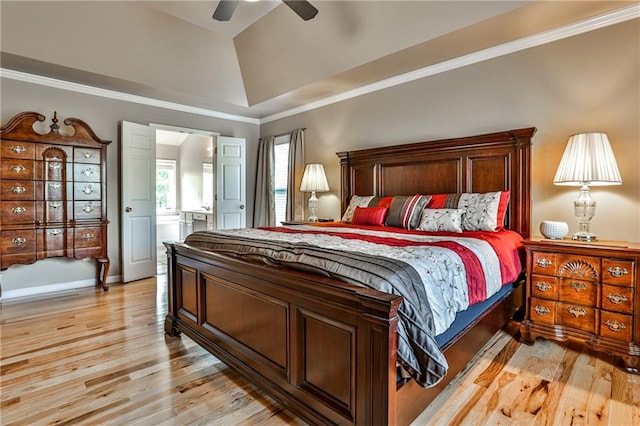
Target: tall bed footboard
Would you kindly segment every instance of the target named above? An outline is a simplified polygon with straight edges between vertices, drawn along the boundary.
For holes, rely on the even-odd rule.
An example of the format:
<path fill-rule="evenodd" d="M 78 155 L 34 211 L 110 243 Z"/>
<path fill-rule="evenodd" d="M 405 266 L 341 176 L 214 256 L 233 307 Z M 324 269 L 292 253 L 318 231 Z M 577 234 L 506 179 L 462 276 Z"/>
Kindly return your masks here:
<path fill-rule="evenodd" d="M 396 342 L 397 310 L 402 298 L 321 277 L 276 267 L 249 263 L 203 251 L 179 243 L 167 244 L 169 267 L 169 307 L 164 329 L 171 337 L 184 333 L 296 414 L 315 424 L 394 424 L 396 399 Z"/>

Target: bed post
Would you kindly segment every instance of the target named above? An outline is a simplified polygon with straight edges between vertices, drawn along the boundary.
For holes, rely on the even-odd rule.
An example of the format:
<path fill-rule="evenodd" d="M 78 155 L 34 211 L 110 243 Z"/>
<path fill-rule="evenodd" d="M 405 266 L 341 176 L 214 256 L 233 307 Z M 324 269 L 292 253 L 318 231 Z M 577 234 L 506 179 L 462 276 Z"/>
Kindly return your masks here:
<path fill-rule="evenodd" d="M 163 243 L 167 249 L 166 253 L 167 255 L 167 280 L 168 292 L 167 296 L 168 300 L 168 312 L 165 318 L 164 326 L 165 332 L 168 336 L 175 337 L 179 336 L 181 332 L 178 327 L 176 314 L 177 312 L 176 289 L 175 290 L 176 283 L 174 278 L 175 276 L 175 248 L 171 243 L 163 242 Z"/>

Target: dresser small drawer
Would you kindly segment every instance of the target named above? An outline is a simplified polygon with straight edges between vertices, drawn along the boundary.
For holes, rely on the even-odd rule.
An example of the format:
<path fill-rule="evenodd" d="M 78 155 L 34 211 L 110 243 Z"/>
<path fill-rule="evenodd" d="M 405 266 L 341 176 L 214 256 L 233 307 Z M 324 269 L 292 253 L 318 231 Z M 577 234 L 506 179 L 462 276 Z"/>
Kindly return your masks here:
<path fill-rule="evenodd" d="M 101 176 L 101 169 L 99 164 L 87 164 L 76 163 L 74 166 L 74 180 L 77 182 L 100 182 Z"/>
<path fill-rule="evenodd" d="M 556 277 L 541 275 L 532 275 L 531 282 L 531 294 L 533 297 L 556 300 L 558 297 L 558 288 L 560 284 L 560 280 Z"/>
<path fill-rule="evenodd" d="M 594 282 L 567 278 L 562 278 L 560 281 L 560 285 L 558 291 L 558 300 L 569 303 L 571 303 L 592 306 L 596 307 L 598 292 L 598 284 Z"/>
<path fill-rule="evenodd" d="M 555 253 L 539 252 L 532 252 L 532 272 L 535 274 L 540 274 L 554 276 L 557 274 L 557 256 Z"/>
<path fill-rule="evenodd" d="M 34 223 L 36 218 L 35 202 L 31 201 L 3 201 L 1 205 L 1 213 L 2 223 L 7 224 L 11 224 Z"/>
<path fill-rule="evenodd" d="M 631 260 L 621 260 L 605 258 L 602 261 L 602 283 L 633 287 L 635 280 L 635 262 Z"/>
<path fill-rule="evenodd" d="M 590 281 L 600 281 L 601 257 L 583 256 L 579 256 L 568 254 L 564 254 L 562 255 L 558 255 L 558 270 L 557 275 L 561 277 Z"/>
<path fill-rule="evenodd" d="M 48 222 L 64 222 L 68 219 L 69 205 L 71 204 L 63 200 L 49 200 L 45 201 L 41 201 L 37 202 L 38 219 Z"/>
<path fill-rule="evenodd" d="M 3 180 L 5 179 L 18 180 L 33 180 L 35 175 L 35 163 L 33 160 L 21 159 L 4 159 L 3 157 L 0 167 L 0 174 Z"/>
<path fill-rule="evenodd" d="M 90 248 L 99 247 L 102 242 L 102 232 L 100 227 L 84 227 L 80 228 L 74 228 L 74 247 L 79 248 Z"/>
<path fill-rule="evenodd" d="M 7 180 L 3 180 L 0 186 L 0 190 L 2 194 L 2 200 L 34 200 L 36 196 L 35 191 L 35 186 L 33 181 L 23 181 Z"/>
<path fill-rule="evenodd" d="M 28 159 L 29 160 L 34 159 L 35 147 L 34 143 L 18 141 L 12 141 L 8 140 L 3 142 L 0 148 L 2 158 Z"/>
<path fill-rule="evenodd" d="M 78 163 L 95 164 L 101 164 L 101 151 L 98 149 L 79 147 L 74 147 L 74 162 Z"/>
<path fill-rule="evenodd" d="M 632 314 L 634 306 L 634 291 L 632 287 L 611 286 L 603 283 L 602 288 L 601 307 L 606 310 L 616 312 Z"/>
<path fill-rule="evenodd" d="M 101 200 L 101 187 L 100 183 L 86 182 L 79 183 L 74 183 L 74 200 Z"/>
<path fill-rule="evenodd" d="M 8 254 L 15 254 L 35 252 L 36 248 L 36 231 L 32 229 L 26 230 L 4 231 L 1 232 L 1 244 L 3 257 Z"/>
<path fill-rule="evenodd" d="M 600 336 L 607 337 L 627 342 L 631 341 L 633 324 L 632 317 L 631 315 L 627 315 L 603 311 L 601 316 L 600 325 Z"/>
<path fill-rule="evenodd" d="M 74 219 L 78 220 L 97 219 L 101 217 L 101 202 L 97 201 L 76 201 L 74 204 Z"/>
<path fill-rule="evenodd" d="M 531 321 L 550 325 L 554 324 L 555 313 L 556 309 L 556 302 L 549 300 L 540 299 L 534 298 L 530 298 L 530 317 Z"/>
<path fill-rule="evenodd" d="M 592 307 L 589 307 L 577 304 L 558 302 L 556 306 L 556 323 L 561 325 L 570 327 L 592 333 L 596 333 L 596 309 Z"/>
<path fill-rule="evenodd" d="M 66 243 L 68 228 L 61 227 L 59 228 L 53 228 L 41 229 L 37 231 L 37 247 L 38 251 L 42 251 L 49 252 L 62 250 L 66 247 Z"/>

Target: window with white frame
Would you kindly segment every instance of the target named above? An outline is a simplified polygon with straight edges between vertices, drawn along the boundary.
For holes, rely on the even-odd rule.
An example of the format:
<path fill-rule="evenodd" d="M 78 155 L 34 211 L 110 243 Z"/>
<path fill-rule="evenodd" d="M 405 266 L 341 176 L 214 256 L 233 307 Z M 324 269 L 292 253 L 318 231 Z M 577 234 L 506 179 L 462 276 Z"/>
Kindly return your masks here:
<path fill-rule="evenodd" d="M 176 212 L 177 177 L 175 160 L 170 160 L 156 159 L 156 204 L 157 214 L 172 214 Z"/>
<path fill-rule="evenodd" d="M 274 142 L 275 160 L 275 170 L 274 172 L 275 180 L 274 184 L 275 196 L 276 224 L 280 224 L 281 222 L 286 220 L 286 205 L 287 199 L 289 148 L 290 139 L 289 134 L 276 137 Z"/>

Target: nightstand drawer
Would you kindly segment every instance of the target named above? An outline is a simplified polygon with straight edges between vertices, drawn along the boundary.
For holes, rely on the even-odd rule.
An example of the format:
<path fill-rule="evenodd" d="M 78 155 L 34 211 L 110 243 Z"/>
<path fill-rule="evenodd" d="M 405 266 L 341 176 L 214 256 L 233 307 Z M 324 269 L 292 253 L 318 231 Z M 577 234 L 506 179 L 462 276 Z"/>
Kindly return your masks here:
<path fill-rule="evenodd" d="M 629 286 L 630 287 L 634 285 L 635 279 L 635 262 L 628 260 L 621 260 L 604 258 L 602 261 L 602 282 L 610 284 Z"/>
<path fill-rule="evenodd" d="M 557 256 L 558 268 L 558 276 L 568 278 L 572 278 L 580 280 L 599 281 L 600 279 L 601 258 L 589 256 L 578 256 L 571 254 L 565 254 Z"/>
<path fill-rule="evenodd" d="M 564 278 L 560 280 L 560 285 L 558 289 L 558 300 L 569 303 L 585 305 L 596 307 L 597 302 L 598 288 L 598 284 L 594 282 L 575 279 Z"/>
<path fill-rule="evenodd" d="M 616 312 L 632 314 L 634 305 L 633 303 L 634 299 L 633 288 L 629 287 L 620 287 L 603 284 L 602 289 L 601 307 L 606 310 Z"/>
<path fill-rule="evenodd" d="M 557 256 L 555 253 L 537 252 L 532 253 L 532 272 L 535 274 L 552 275 L 556 275 L 557 269 Z"/>
<path fill-rule="evenodd" d="M 531 296 L 539 298 L 550 299 L 557 299 L 558 292 L 558 288 L 560 284 L 560 280 L 558 278 L 549 276 L 541 275 L 533 275 L 531 279 L 532 280 L 531 291 Z"/>
<path fill-rule="evenodd" d="M 561 325 L 570 327 L 592 333 L 596 333 L 596 309 L 591 307 L 584 306 L 577 304 L 557 302 L 556 323 Z"/>
<path fill-rule="evenodd" d="M 632 317 L 628 315 L 619 314 L 603 311 L 601 316 L 600 327 L 600 336 L 622 340 L 627 342 L 631 340 L 633 324 Z"/>
<path fill-rule="evenodd" d="M 556 307 L 553 301 L 531 298 L 530 301 L 531 309 L 530 313 L 531 317 L 531 321 L 552 325 L 554 324 L 554 320 Z"/>

